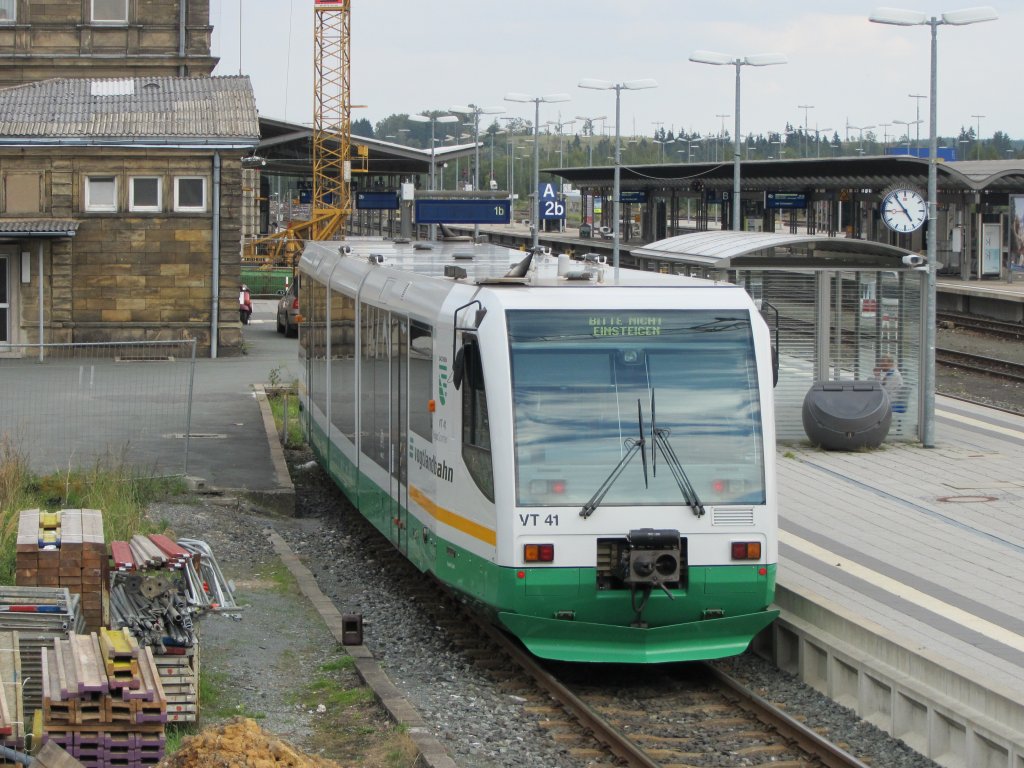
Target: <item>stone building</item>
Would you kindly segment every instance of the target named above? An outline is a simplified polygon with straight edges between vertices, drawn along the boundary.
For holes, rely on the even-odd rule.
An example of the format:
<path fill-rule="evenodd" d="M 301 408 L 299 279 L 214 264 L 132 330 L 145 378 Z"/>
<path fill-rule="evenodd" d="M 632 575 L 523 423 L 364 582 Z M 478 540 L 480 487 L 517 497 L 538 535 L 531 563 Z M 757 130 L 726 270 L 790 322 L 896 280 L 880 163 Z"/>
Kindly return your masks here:
<path fill-rule="evenodd" d="M 0 87 L 60 77 L 141 77 L 210 76 L 218 60 L 211 55 L 210 0 L 0 0 Z"/>
<path fill-rule="evenodd" d="M 55 79 L 0 90 L 0 353 L 5 344 L 59 342 L 197 338 L 200 355 L 238 355 L 242 345 L 237 306 L 243 186 L 242 158 L 259 142 L 259 129 L 252 87 L 247 77 L 163 77 Z"/>

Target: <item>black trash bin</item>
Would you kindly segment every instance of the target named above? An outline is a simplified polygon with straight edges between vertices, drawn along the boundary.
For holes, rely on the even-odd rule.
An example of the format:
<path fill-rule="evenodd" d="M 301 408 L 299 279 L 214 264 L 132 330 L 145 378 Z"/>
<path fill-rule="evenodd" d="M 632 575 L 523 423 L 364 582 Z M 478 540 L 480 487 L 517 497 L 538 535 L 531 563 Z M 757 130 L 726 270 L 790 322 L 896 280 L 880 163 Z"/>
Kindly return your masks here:
<path fill-rule="evenodd" d="M 582 224 L 579 228 L 579 237 L 585 239 L 590 238 L 592 233 L 591 226 L 587 224 Z"/>
<path fill-rule="evenodd" d="M 890 428 L 892 417 L 892 408 L 887 394 L 878 381 L 866 380 L 862 381 L 836 381 L 815 383 L 808 392 L 803 402 L 802 417 L 805 432 L 812 442 L 828 450 L 853 450 L 878 447 L 884 440 Z"/>

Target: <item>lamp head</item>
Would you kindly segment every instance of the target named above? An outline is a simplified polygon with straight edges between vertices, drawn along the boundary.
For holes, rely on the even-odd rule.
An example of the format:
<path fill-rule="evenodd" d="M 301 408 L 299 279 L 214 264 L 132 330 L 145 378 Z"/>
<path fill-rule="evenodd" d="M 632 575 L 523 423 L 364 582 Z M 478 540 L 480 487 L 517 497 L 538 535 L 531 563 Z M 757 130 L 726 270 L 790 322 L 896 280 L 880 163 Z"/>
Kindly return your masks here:
<path fill-rule="evenodd" d="M 997 20 L 998 16 L 995 10 L 991 7 L 987 6 L 983 6 L 942 13 L 941 15 L 944 23 L 952 25 L 963 25 L 987 21 Z"/>
<path fill-rule="evenodd" d="M 887 7 L 880 7 L 873 10 L 869 16 L 869 21 L 876 23 L 904 26 L 908 26 L 921 25 L 927 23 L 928 17 L 926 13 L 918 11 L 909 10 Z"/>
<path fill-rule="evenodd" d="M 690 55 L 689 60 L 698 63 L 702 63 L 714 65 L 720 65 L 733 64 L 737 62 L 737 58 L 724 53 L 703 50 L 699 50 Z"/>
<path fill-rule="evenodd" d="M 764 66 L 789 63 L 785 55 L 774 53 L 758 54 L 745 57 L 742 63 L 752 66 Z"/>

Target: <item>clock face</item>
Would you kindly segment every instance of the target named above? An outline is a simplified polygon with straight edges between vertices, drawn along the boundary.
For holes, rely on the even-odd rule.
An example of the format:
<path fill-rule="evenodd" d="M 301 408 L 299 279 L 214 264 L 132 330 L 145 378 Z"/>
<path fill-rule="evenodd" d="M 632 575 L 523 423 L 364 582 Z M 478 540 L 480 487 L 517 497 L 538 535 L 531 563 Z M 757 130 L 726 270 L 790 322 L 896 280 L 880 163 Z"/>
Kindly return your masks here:
<path fill-rule="evenodd" d="M 893 190 L 886 194 L 881 203 L 881 215 L 886 225 L 895 232 L 908 233 L 916 230 L 921 227 L 927 217 L 927 209 L 925 201 L 921 194 L 913 190 L 901 188 Z"/>

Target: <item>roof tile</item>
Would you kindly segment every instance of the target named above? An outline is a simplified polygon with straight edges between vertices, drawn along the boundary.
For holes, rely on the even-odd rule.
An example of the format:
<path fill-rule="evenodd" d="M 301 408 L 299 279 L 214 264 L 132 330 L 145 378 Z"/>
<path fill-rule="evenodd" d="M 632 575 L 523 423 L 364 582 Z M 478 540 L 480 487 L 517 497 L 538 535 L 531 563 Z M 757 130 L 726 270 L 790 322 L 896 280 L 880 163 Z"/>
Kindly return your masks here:
<path fill-rule="evenodd" d="M 153 138 L 190 140 L 203 139 L 239 140 L 259 138 L 258 116 L 251 84 L 247 76 L 219 77 L 155 77 L 104 79 L 54 79 L 0 89 L 0 138 L 72 138 L 133 139 Z"/>

